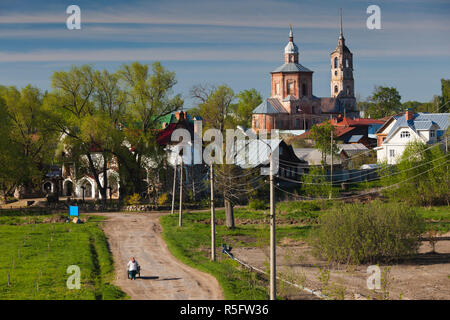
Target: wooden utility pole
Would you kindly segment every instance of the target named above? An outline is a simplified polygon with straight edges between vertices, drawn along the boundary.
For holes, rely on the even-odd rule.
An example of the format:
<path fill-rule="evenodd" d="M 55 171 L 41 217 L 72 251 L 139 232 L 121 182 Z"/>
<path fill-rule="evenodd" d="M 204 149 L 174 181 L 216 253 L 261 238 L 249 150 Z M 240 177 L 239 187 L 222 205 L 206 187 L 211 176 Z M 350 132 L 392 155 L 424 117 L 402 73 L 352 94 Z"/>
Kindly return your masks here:
<path fill-rule="evenodd" d="M 211 161 L 210 170 L 210 190 L 211 196 L 210 200 L 211 210 L 211 260 L 214 261 L 216 260 L 216 254 L 215 233 L 215 215 L 214 194 L 214 179 L 213 164 Z"/>
<path fill-rule="evenodd" d="M 180 171 L 180 195 L 179 212 L 179 227 L 182 227 L 182 211 L 183 193 L 183 160 L 181 160 Z"/>
<path fill-rule="evenodd" d="M 275 220 L 275 202 L 274 185 L 273 162 L 273 150 L 270 155 L 270 300 L 276 300 L 276 248 L 275 227 L 276 227 Z"/>
<path fill-rule="evenodd" d="M 330 186 L 331 188 L 329 194 L 329 199 L 333 198 L 332 197 L 333 179 L 333 137 L 334 127 L 332 127 L 331 134 L 330 146 L 331 154 L 331 159 L 330 176 Z"/>
<path fill-rule="evenodd" d="M 177 166 L 176 162 L 174 168 L 173 181 L 172 198 L 171 214 L 174 214 L 175 196 L 176 188 L 177 167 Z"/>

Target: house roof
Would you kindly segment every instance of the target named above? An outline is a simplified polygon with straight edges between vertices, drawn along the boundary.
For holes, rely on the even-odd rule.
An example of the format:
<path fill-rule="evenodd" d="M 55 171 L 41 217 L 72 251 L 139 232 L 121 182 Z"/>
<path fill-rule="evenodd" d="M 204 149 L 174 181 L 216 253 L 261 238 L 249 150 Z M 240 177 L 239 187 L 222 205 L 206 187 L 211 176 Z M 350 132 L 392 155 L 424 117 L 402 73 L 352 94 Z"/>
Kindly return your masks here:
<path fill-rule="evenodd" d="M 348 141 L 350 143 L 355 143 L 360 141 L 364 136 L 362 135 L 352 135 Z"/>
<path fill-rule="evenodd" d="M 253 110 L 253 114 L 273 114 L 284 113 L 288 113 L 284 108 L 283 106 L 277 99 L 273 98 L 269 98 L 264 101 L 256 108 Z"/>
<path fill-rule="evenodd" d="M 394 118 L 397 120 L 396 122 L 388 134 L 385 141 L 387 141 L 396 133 L 399 128 L 404 128 L 408 127 L 412 129 L 416 134 L 418 130 L 429 130 L 435 125 L 441 130 L 447 130 L 449 124 L 449 120 L 450 114 L 448 113 L 433 114 L 427 113 L 419 113 L 414 115 L 412 120 L 406 120 L 406 115 Z"/>
<path fill-rule="evenodd" d="M 309 69 L 298 63 L 286 63 L 281 66 L 275 69 L 272 73 L 276 73 L 283 72 L 287 73 L 292 72 L 314 72 Z"/>

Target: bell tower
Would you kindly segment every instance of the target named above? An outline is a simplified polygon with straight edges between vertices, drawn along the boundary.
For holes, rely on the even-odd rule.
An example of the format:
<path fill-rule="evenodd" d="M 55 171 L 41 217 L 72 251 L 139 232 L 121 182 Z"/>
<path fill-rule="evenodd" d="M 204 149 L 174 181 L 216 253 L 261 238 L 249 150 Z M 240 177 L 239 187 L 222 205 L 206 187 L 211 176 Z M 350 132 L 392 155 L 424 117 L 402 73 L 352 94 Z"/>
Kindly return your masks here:
<path fill-rule="evenodd" d="M 343 35 L 342 16 L 342 10 L 341 8 L 340 17 L 340 35 L 338 40 L 338 44 L 334 51 L 331 54 L 331 79 L 330 83 L 331 89 L 331 97 L 335 98 L 338 97 L 343 97 L 354 98 L 354 89 L 353 66 L 353 55 L 345 44 L 345 39 Z"/>

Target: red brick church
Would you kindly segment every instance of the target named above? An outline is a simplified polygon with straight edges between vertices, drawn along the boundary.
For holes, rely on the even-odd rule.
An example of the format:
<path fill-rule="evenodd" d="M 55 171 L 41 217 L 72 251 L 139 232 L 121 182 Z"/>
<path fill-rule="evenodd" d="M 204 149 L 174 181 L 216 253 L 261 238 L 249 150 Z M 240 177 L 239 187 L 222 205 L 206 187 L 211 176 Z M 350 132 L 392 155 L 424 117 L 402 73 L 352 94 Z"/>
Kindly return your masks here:
<path fill-rule="evenodd" d="M 284 64 L 271 72 L 271 97 L 267 99 L 253 111 L 252 120 L 252 128 L 256 131 L 263 129 L 269 130 L 273 129 L 290 130 L 308 130 L 315 124 L 339 115 L 345 115 L 351 118 L 359 118 L 359 113 L 356 109 L 356 100 L 354 94 L 353 63 L 353 55 L 345 44 L 342 28 L 342 14 L 341 17 L 341 27 L 337 46 L 331 54 L 331 97 L 321 98 L 313 95 L 313 72 L 299 63 L 299 51 L 294 39 L 292 28 L 290 30 L 289 41 L 284 50 Z"/>

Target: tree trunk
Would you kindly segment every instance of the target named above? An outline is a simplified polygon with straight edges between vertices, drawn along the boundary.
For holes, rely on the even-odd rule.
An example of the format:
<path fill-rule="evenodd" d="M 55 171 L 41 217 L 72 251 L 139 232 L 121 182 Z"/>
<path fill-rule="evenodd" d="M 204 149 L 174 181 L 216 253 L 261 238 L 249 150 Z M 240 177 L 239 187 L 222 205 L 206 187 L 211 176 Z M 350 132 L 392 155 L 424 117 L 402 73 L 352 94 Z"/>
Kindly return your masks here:
<path fill-rule="evenodd" d="M 233 205 L 230 200 L 229 200 L 225 198 L 224 202 L 225 206 L 226 220 L 226 226 L 230 229 L 234 229 L 235 225 L 233 207 Z"/>

